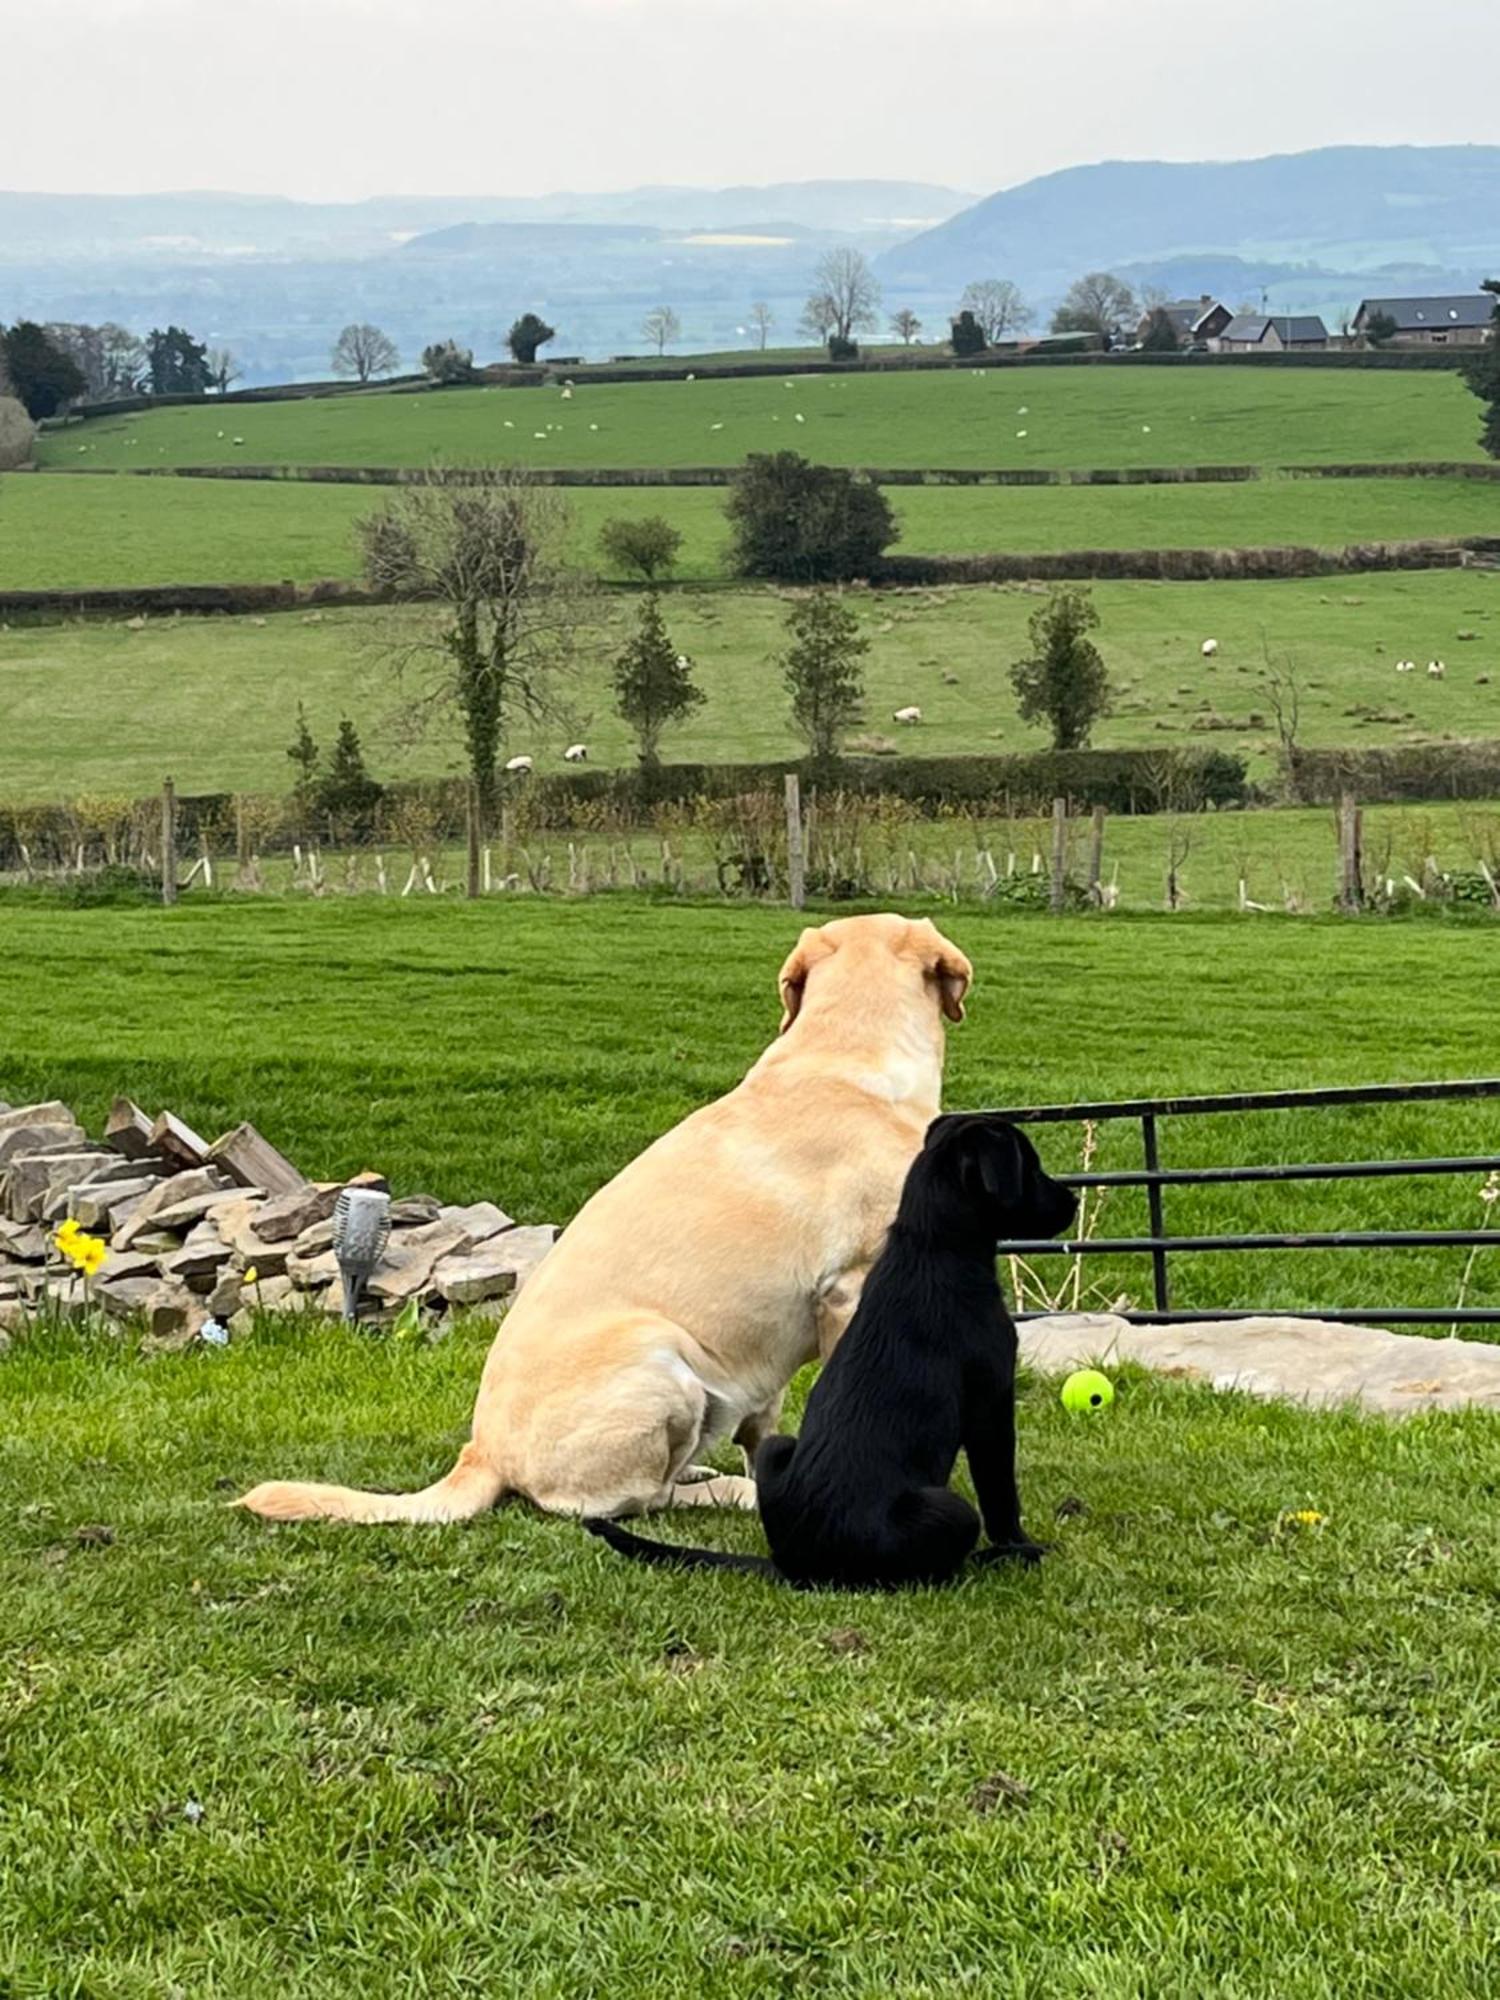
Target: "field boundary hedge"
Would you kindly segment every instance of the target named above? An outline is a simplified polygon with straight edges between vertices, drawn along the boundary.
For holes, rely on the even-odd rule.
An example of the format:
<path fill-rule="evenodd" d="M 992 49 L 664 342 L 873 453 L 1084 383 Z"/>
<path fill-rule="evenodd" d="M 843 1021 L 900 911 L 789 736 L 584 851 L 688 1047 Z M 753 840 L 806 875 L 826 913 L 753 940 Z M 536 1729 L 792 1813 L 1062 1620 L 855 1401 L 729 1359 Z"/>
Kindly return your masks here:
<path fill-rule="evenodd" d="M 1315 805 L 1334 804 L 1346 793 L 1367 804 L 1449 800 L 1489 800 L 1500 796 L 1500 741 L 1478 739 L 1458 742 L 1382 747 L 1298 749 L 1290 758 L 1287 769 L 1288 790 L 1296 803 Z"/>
<path fill-rule="evenodd" d="M 883 487 L 946 487 L 1049 488 L 1253 483 L 1265 479 L 1451 478 L 1500 483 L 1500 461 L 1408 461 L 1383 463 L 1333 463 L 1299 466 L 1217 465 L 1096 468 L 914 468 L 850 467 L 855 475 Z M 48 475 L 206 479 L 383 486 L 417 483 L 427 475 L 426 467 L 269 464 L 229 464 L 185 466 L 94 467 L 69 465 L 41 468 Z M 728 488 L 743 471 L 740 465 L 629 468 L 521 468 L 534 484 L 565 488 Z M 447 467 L 446 478 L 481 480 L 496 468 Z"/>
<path fill-rule="evenodd" d="M 1306 546 L 1064 551 L 1032 554 L 991 553 L 968 556 L 889 555 L 883 558 L 868 579 L 875 585 L 947 584 L 956 585 L 1004 582 L 1134 579 L 1184 582 L 1303 578 L 1336 574 L 1466 567 L 1472 557 L 1500 561 L 1500 537 L 1470 537 L 1359 544 L 1332 550 Z"/>
<path fill-rule="evenodd" d="M 423 375 L 396 376 L 365 385 L 345 380 L 262 385 L 220 394 L 139 395 L 80 405 L 58 423 L 196 404 L 219 406 L 356 394 L 439 393 L 474 386 L 525 387 L 566 379 L 605 384 L 693 379 L 748 379 L 792 375 L 905 373 L 1049 367 L 1314 368 L 1434 371 L 1461 368 L 1464 350 L 1386 350 L 1334 350 L 1257 355 L 1070 351 L 995 351 L 963 356 L 931 351 L 903 355 L 877 354 L 834 363 L 815 351 L 794 361 L 763 362 L 752 356 L 730 363 L 696 360 L 690 355 L 652 365 L 541 361 L 534 366 L 480 365 L 470 383 L 438 383 Z"/>
<path fill-rule="evenodd" d="M 1363 544 L 1332 550 L 1298 546 L 1209 549 L 1085 550 L 1030 554 L 991 553 L 968 556 L 887 556 L 864 579 L 873 586 L 979 585 L 1003 582 L 1135 580 L 1171 581 L 1268 580 L 1355 573 L 1467 567 L 1472 558 L 1500 564 L 1500 536 Z M 132 587 L 0 591 L 0 616 L 75 616 L 177 612 L 232 615 L 321 606 L 367 606 L 391 601 L 390 594 L 372 591 L 353 579 L 322 579 L 305 582 L 141 585 Z M 731 577 L 715 584 L 715 588 L 758 587 Z M 702 589 L 703 585 L 683 583 L 673 588 Z"/>

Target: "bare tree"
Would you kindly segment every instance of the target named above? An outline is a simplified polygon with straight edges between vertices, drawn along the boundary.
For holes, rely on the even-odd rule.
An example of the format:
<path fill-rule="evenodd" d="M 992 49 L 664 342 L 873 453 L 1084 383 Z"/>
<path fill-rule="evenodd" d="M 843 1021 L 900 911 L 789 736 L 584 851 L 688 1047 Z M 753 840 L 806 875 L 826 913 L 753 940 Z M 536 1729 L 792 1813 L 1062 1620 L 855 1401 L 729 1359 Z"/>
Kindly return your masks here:
<path fill-rule="evenodd" d="M 987 343 L 993 344 L 1029 328 L 1034 316 L 1016 285 L 1011 280 L 991 279 L 969 283 L 962 296 L 959 311 L 970 311 L 982 329 Z"/>
<path fill-rule="evenodd" d="M 1094 333 L 1108 340 L 1119 325 L 1136 323 L 1139 316 L 1134 293 L 1126 282 L 1107 272 L 1090 272 L 1073 283 L 1052 318 L 1051 327 L 1054 332 L 1084 331 Z"/>
<path fill-rule="evenodd" d="M 891 330 L 904 344 L 909 346 L 921 330 L 922 323 L 913 310 L 903 307 L 893 314 L 890 321 Z"/>
<path fill-rule="evenodd" d="M 399 366 L 400 356 L 397 347 L 381 329 L 369 323 L 350 323 L 343 328 L 332 351 L 331 364 L 336 374 L 355 376 L 362 385 L 376 376 L 390 374 Z"/>
<path fill-rule="evenodd" d="M 763 301 L 757 301 L 752 305 L 749 315 L 749 322 L 758 337 L 758 346 L 763 352 L 766 348 L 769 333 L 774 324 L 774 317 L 770 305 Z"/>
<path fill-rule="evenodd" d="M 663 305 L 653 309 L 645 316 L 641 326 L 643 338 L 655 343 L 658 355 L 664 354 L 666 345 L 680 338 L 681 326 L 678 316 L 671 307 Z"/>
<path fill-rule="evenodd" d="M 207 355 L 207 365 L 210 384 L 221 394 L 226 393 L 234 381 L 239 380 L 243 372 L 231 351 L 227 347 L 211 348 Z"/>
<path fill-rule="evenodd" d="M 837 310 L 832 299 L 825 293 L 815 292 L 809 296 L 800 319 L 798 330 L 820 344 L 826 342 L 834 332 L 837 318 Z"/>
<path fill-rule="evenodd" d="M 856 332 L 876 326 L 881 290 L 867 259 L 857 249 L 842 248 L 829 250 L 819 261 L 814 274 L 814 291 L 808 302 L 809 316 L 816 304 L 827 307 L 829 317 L 826 337 L 851 340 Z"/>
<path fill-rule="evenodd" d="M 437 622 L 422 621 L 391 641 L 399 666 L 421 665 L 423 683 L 412 718 L 419 724 L 434 710 L 456 713 L 464 734 L 468 767 L 484 825 L 493 821 L 502 752 L 514 719 L 565 722 L 564 683 L 576 659 L 583 630 L 593 619 L 592 598 L 563 558 L 569 515 L 556 490 L 534 485 L 512 469 L 457 473 L 435 468 L 358 524 L 364 573 L 371 586 L 400 598 L 443 607 Z"/>

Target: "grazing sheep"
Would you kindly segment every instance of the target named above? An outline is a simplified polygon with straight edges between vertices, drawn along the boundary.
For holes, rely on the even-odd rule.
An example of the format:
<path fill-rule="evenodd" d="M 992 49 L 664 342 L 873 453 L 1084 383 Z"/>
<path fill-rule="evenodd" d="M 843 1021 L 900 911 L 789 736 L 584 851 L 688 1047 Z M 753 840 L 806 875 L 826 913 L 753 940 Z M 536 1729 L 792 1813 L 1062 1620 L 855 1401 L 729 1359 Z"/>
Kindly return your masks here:
<path fill-rule="evenodd" d="M 518 755 L 508 760 L 503 768 L 507 774 L 525 775 L 532 773 L 534 766 L 534 759 L 528 755 Z"/>
<path fill-rule="evenodd" d="M 899 709 L 893 712 L 893 720 L 899 723 L 910 725 L 920 724 L 922 720 L 922 711 L 920 706 L 911 705 Z"/>
<path fill-rule="evenodd" d="M 564 760 L 572 763 L 580 763 L 587 760 L 588 753 L 586 745 L 580 743 L 569 746 L 564 753 Z"/>
<path fill-rule="evenodd" d="M 1219 650 L 1218 640 L 1210 638 L 1203 641 L 1201 647 L 1201 653 L 1204 658 L 1213 658 Z"/>
<path fill-rule="evenodd" d="M 1439 659 L 1429 660 L 1427 669 L 1428 677 L 1434 679 L 1442 679 L 1446 673 L 1445 663 Z"/>

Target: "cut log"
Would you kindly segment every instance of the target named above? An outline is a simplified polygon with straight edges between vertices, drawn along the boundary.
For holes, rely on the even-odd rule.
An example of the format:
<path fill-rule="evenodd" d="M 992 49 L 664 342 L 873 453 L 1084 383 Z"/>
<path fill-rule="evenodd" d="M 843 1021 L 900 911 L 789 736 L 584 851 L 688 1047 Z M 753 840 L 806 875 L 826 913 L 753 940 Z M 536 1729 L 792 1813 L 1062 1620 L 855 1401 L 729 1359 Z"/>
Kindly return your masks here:
<path fill-rule="evenodd" d="M 307 1178 L 249 1123 L 243 1123 L 216 1140 L 208 1150 L 208 1162 L 219 1166 L 241 1186 L 263 1188 L 272 1196 L 296 1194 L 308 1185 Z"/>
<path fill-rule="evenodd" d="M 208 1160 L 210 1149 L 208 1143 L 170 1111 L 163 1111 L 154 1122 L 150 1135 L 151 1148 L 167 1157 L 174 1165 L 187 1169 L 203 1167 Z"/>
<path fill-rule="evenodd" d="M 105 1129 L 105 1141 L 117 1152 L 130 1160 L 142 1159 L 153 1152 L 153 1122 L 147 1113 L 127 1097 L 117 1096 L 113 1102 Z"/>

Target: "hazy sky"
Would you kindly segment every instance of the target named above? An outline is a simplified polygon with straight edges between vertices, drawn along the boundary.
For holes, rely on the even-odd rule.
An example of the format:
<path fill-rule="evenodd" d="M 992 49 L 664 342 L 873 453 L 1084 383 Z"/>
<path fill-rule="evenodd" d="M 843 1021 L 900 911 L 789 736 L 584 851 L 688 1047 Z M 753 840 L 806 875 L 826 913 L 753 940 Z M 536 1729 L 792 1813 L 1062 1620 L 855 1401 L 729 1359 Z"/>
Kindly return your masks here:
<path fill-rule="evenodd" d="M 117 192 L 208 187 L 342 199 L 378 193 L 519 193 L 624 187 L 647 181 L 723 184 L 832 176 L 916 178 L 985 192 L 1060 166 L 1110 157 L 1233 158 L 1339 142 L 1499 142 L 1500 3 L 1490 0 L 1034 0 L 532 0 L 114 0 L 0 0 L 0 48 L 8 78 L 0 127 L 0 188 Z"/>

